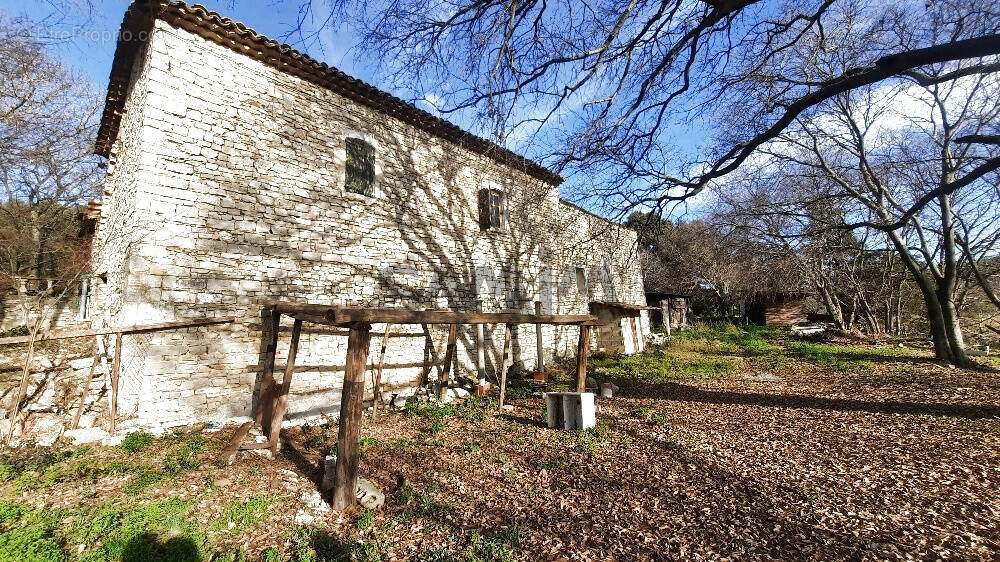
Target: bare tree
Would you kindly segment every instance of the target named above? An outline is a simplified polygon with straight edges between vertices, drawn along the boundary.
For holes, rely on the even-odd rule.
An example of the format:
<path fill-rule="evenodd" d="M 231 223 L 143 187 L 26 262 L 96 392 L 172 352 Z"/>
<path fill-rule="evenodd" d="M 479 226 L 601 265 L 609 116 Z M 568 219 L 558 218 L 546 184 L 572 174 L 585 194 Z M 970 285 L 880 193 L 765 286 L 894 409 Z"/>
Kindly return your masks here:
<path fill-rule="evenodd" d="M 991 163 L 1000 156 L 1000 147 L 994 140 L 1000 108 L 1000 82 L 994 75 L 971 72 L 955 78 L 964 66 L 943 63 L 909 75 L 909 84 L 870 86 L 843 93 L 823 105 L 825 112 L 797 120 L 795 125 L 762 150 L 767 156 L 759 166 L 763 181 L 785 195 L 785 200 L 773 210 L 814 232 L 829 230 L 860 230 L 880 233 L 905 267 L 922 295 L 937 358 L 961 366 L 969 364 L 960 323 L 957 296 L 964 270 L 974 269 L 984 256 L 996 256 L 998 201 L 996 172 Z M 839 49 L 813 65 L 817 75 L 837 72 Z M 823 215 L 810 211 L 818 205 L 836 205 L 840 211 Z M 851 35 L 841 36 L 846 51 Z M 811 189 L 797 189 L 792 184 L 809 185 Z"/>
<path fill-rule="evenodd" d="M 714 295 L 714 303 L 701 303 L 720 317 L 728 317 L 734 304 L 756 293 L 797 287 L 800 283 L 799 272 L 789 268 L 788 253 L 765 246 L 760 239 L 746 236 L 746 231 L 727 230 L 714 220 L 697 220 L 672 222 L 651 214 L 632 213 L 626 224 L 640 231 L 641 255 L 645 283 L 650 292 L 671 292 L 678 291 L 697 294 L 706 291 Z"/>
<path fill-rule="evenodd" d="M 98 194 L 101 173 L 92 154 L 97 117 L 97 98 L 87 81 L 76 75 L 47 53 L 34 34 L 34 27 L 23 26 L 5 28 L 6 40 L 0 44 L 0 184 L 3 196 L 0 207 L 0 271 L 13 282 L 15 289 L 49 289 L 43 279 L 76 277 L 88 264 L 88 248 L 80 244 L 80 214 L 88 199 Z M 27 278 L 39 280 L 33 288 L 19 281 Z"/>
<path fill-rule="evenodd" d="M 925 76 L 928 67 L 951 61 L 965 61 L 950 74 L 938 73 L 928 80 L 947 81 L 969 73 L 996 72 L 1000 67 L 995 57 L 1000 51 L 1000 11 L 993 0 L 947 0 L 923 3 L 858 0 L 732 0 L 696 2 L 681 0 L 615 0 L 543 2 L 532 0 L 396 0 L 382 4 L 350 3 L 340 0 L 286 0 L 297 2 L 303 15 L 337 14 L 320 22 L 348 21 L 362 33 L 361 53 L 380 53 L 381 73 L 418 101 L 430 101 L 443 114 L 471 114 L 500 142 L 547 125 L 545 140 L 557 137 L 548 162 L 566 174 L 582 172 L 587 180 L 583 195 L 626 214 L 641 203 L 656 208 L 690 196 L 744 165 L 759 149 L 827 101 L 852 90 L 874 84 L 897 84 L 908 76 Z M 815 75 L 807 62 L 832 51 L 826 47 L 830 31 L 850 27 L 854 46 L 837 74 Z M 706 133 L 708 138 L 698 150 L 690 150 L 692 141 Z M 982 162 L 983 170 L 1000 168 L 1000 158 Z M 321 3 L 334 10 L 316 10 Z"/>

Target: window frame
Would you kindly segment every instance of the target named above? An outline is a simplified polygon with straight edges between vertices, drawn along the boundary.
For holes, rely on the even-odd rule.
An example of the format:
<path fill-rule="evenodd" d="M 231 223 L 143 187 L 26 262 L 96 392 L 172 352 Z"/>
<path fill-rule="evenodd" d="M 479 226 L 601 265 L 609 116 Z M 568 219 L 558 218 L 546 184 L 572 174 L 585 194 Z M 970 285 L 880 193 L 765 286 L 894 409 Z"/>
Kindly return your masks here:
<path fill-rule="evenodd" d="M 478 192 L 477 204 L 478 208 L 480 232 L 501 232 L 505 231 L 508 223 L 506 213 L 506 192 L 498 187 L 494 186 L 482 187 Z M 495 209 L 493 204 L 494 200 L 496 201 Z"/>
<path fill-rule="evenodd" d="M 360 201 L 369 201 L 382 197 L 382 184 L 381 147 L 372 134 L 354 130 L 345 130 L 341 137 L 340 144 L 337 148 L 337 164 L 339 168 L 339 188 L 344 197 L 354 198 Z M 365 142 L 373 149 L 373 168 L 374 175 L 370 195 L 350 190 L 347 183 L 348 143 L 349 138 Z"/>

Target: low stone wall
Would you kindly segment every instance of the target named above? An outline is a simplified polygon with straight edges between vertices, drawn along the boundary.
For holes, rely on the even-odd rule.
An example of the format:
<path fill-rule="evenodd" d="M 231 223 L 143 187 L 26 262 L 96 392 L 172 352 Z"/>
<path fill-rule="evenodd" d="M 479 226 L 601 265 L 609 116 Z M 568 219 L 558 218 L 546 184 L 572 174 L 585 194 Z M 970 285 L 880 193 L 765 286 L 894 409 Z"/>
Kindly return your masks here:
<path fill-rule="evenodd" d="M 18 295 L 12 292 L 0 294 L 0 331 L 5 331 L 22 326 L 31 327 L 39 316 L 38 311 L 42 312 L 42 329 L 47 331 L 58 329 L 80 327 L 89 324 L 89 321 L 78 319 L 80 299 L 79 294 L 71 294 L 60 299 L 53 297 L 46 298 L 39 301 L 39 297 L 32 295 Z"/>

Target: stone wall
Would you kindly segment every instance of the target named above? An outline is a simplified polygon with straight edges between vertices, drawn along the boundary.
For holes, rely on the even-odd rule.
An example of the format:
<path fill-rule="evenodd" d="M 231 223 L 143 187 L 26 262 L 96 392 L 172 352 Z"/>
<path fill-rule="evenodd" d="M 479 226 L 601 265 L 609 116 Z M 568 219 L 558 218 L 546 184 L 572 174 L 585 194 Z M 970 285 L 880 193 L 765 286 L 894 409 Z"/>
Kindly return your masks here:
<path fill-rule="evenodd" d="M 47 331 L 59 329 L 87 327 L 88 322 L 79 318 L 80 296 L 78 290 L 60 297 L 40 297 L 36 295 L 19 295 L 14 292 L 0 293 L 0 331 L 6 331 L 23 326 L 31 328 L 41 313 L 42 318 L 41 329 Z"/>
<path fill-rule="evenodd" d="M 153 334 L 123 346 L 123 376 L 140 382 L 122 396 L 122 411 L 143 426 L 162 426 L 247 415 L 260 373 L 262 339 L 271 328 L 261 318 L 261 300 L 271 298 L 343 305 L 532 312 L 537 300 L 545 313 L 586 313 L 589 300 L 644 302 L 634 233 L 559 201 L 557 189 L 518 170 L 467 150 L 217 44 L 157 20 L 146 50 L 136 63 L 133 88 L 111 156 L 104 207 L 95 248 L 95 271 L 108 277 L 94 297 L 103 324 L 118 325 L 237 315 L 236 324 Z M 347 337 L 337 330 L 307 325 L 302 337 L 290 402 L 291 417 L 338 410 Z M 426 356 L 443 356 L 445 330 L 400 325 L 389 342 L 385 376 L 390 386 L 409 386 L 419 378 Z M 345 138 L 359 136 L 376 147 L 376 191 L 371 198 L 344 191 Z M 477 192 L 486 186 L 505 191 L 507 222 L 498 232 L 479 230 Z M 575 354 L 576 327 L 544 328 L 546 355 Z M 476 370 L 476 327 L 465 327 L 459 332 L 459 372 Z M 503 327 L 486 327 L 486 370 L 492 371 L 502 347 Z M 529 367 L 534 364 L 534 326 L 522 326 L 518 334 L 521 357 Z M 277 366 L 279 373 L 289 338 L 282 333 Z M 383 325 L 374 325 L 373 350 L 378 346 Z"/>

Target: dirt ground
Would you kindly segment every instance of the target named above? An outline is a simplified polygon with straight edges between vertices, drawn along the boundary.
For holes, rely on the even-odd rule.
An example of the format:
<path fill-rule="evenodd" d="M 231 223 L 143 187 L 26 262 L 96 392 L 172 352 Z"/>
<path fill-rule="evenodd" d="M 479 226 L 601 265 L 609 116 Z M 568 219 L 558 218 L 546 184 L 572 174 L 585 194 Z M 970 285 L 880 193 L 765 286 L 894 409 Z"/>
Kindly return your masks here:
<path fill-rule="evenodd" d="M 995 363 L 978 370 L 955 370 L 932 363 L 925 351 L 899 347 L 791 342 L 779 335 L 729 333 L 692 333 L 643 358 L 595 357 L 592 376 L 621 385 L 621 396 L 599 400 L 598 427 L 582 434 L 544 428 L 542 398 L 526 384 L 512 388 L 514 410 L 501 415 L 486 404 L 382 412 L 363 421 L 361 473 L 386 492 L 386 505 L 378 511 L 343 514 L 305 505 L 314 498 L 322 457 L 336 441 L 335 424 L 287 430 L 288 443 L 275 461 L 244 451 L 232 467 L 218 467 L 211 459 L 233 428 L 205 435 L 196 431 L 158 439 L 139 452 L 106 447 L 61 459 L 47 470 L 8 458 L 14 469 L 0 489 L 8 505 L 23 506 L 19 518 L 0 517 L 0 551 L 12 528 L 30 526 L 56 512 L 47 534 L 69 559 L 123 559 L 141 530 L 153 559 L 170 550 L 162 541 L 188 536 L 192 559 L 355 560 L 860 560 L 905 559 L 997 560 L 1000 556 L 1000 382 Z M 173 507 L 176 520 L 155 514 L 129 532 L 125 523 L 147 505 Z M 96 513 L 112 506 L 120 523 L 101 534 L 89 530 Z M 77 466 L 89 458 L 96 467 L 81 485 Z M 115 461 L 127 465 L 120 470 L 107 470 Z"/>

